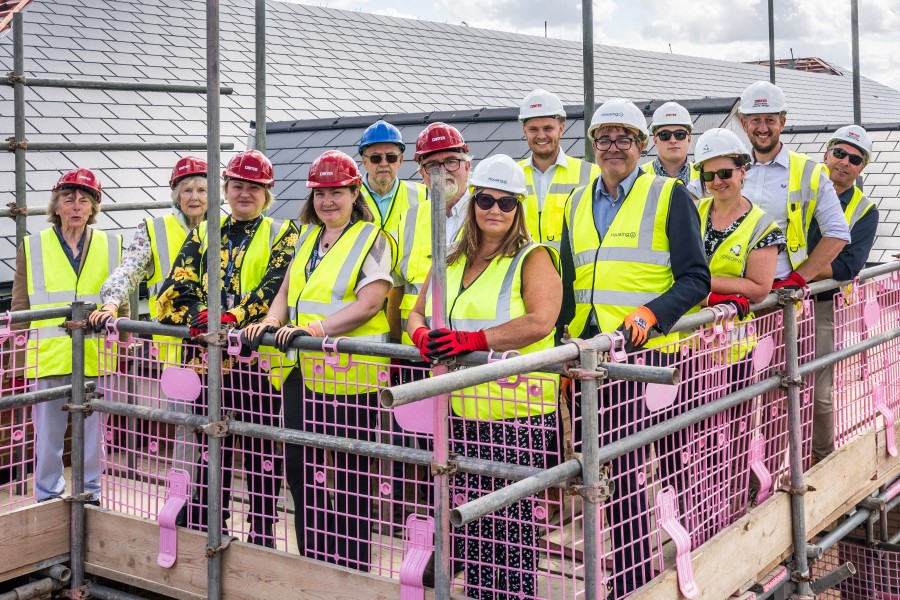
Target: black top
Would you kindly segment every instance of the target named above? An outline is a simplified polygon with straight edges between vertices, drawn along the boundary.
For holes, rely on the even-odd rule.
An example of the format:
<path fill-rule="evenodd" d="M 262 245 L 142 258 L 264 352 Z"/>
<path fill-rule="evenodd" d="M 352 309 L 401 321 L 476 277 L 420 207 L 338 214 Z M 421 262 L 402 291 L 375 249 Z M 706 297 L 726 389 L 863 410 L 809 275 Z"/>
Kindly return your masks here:
<path fill-rule="evenodd" d="M 694 202 L 682 183 L 676 183 L 673 189 L 666 230 L 670 243 L 671 266 L 674 282 L 670 289 L 646 305 L 656 317 L 658 322 L 656 329 L 666 334 L 684 314 L 703 300 L 709 294 L 711 282 L 710 272 L 706 260 L 700 228 L 700 218 Z M 563 301 L 557 328 L 557 335 L 562 336 L 563 326 L 569 324 L 574 316 L 575 305 L 573 284 L 575 271 L 569 238 L 569 227 L 567 222 L 563 229 L 560 253 L 563 284 Z M 578 332 L 572 331 L 571 336 L 590 337 L 602 332 L 596 331 Z M 599 177 L 593 183 L 590 199 L 594 199 Z M 643 172 L 638 177 L 649 176 Z"/>

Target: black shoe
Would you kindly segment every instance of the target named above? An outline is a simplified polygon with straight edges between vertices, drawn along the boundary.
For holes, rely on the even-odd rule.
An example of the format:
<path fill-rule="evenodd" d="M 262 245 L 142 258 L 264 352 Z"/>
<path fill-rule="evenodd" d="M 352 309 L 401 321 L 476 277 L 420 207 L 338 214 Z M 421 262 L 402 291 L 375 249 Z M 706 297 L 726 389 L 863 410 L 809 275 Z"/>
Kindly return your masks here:
<path fill-rule="evenodd" d="M 269 521 L 254 521 L 251 525 L 251 530 L 247 538 L 248 543 L 268 548 L 275 549 L 274 528 L 274 524 Z"/>
<path fill-rule="evenodd" d="M 90 505 L 98 507 L 102 507 L 99 499 L 95 499 L 93 500 L 84 501 L 86 505 Z"/>

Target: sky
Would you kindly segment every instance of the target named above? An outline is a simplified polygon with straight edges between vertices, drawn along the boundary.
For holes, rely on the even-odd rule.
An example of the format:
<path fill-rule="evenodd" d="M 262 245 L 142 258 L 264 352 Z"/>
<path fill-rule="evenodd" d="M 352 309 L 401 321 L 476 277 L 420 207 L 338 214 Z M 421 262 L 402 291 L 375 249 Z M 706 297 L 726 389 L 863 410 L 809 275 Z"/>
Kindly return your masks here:
<path fill-rule="evenodd" d="M 593 0 L 595 43 L 646 50 L 739 61 L 767 60 L 768 56 L 768 0 L 681 0 Z M 577 0 L 430 0 L 324 0 L 304 3 L 337 8 L 542 36 L 547 28 L 548 37 L 581 41 L 581 2 Z M 849 0 L 775 0 L 776 58 L 817 57 L 849 71 L 851 67 L 850 4 Z M 900 90 L 900 0 L 859 0 L 861 75 Z"/>

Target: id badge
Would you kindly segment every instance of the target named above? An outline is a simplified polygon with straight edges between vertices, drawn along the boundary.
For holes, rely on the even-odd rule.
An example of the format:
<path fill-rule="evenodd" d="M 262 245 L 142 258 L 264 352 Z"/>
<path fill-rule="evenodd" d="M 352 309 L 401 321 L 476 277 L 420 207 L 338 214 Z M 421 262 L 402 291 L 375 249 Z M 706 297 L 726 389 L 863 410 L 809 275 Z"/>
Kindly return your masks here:
<path fill-rule="evenodd" d="M 234 294 L 227 294 L 226 301 L 227 309 L 229 310 L 233 309 L 236 305 L 236 299 Z"/>

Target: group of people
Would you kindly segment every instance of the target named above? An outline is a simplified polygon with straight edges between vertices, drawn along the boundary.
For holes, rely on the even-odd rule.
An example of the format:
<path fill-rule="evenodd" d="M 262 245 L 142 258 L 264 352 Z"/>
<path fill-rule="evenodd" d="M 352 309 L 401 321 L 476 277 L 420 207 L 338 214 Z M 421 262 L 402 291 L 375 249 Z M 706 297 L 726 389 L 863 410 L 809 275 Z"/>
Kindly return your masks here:
<path fill-rule="evenodd" d="M 671 331 L 677 319 L 701 306 L 730 305 L 739 320 L 753 318 L 749 306 L 779 288 L 798 289 L 819 278 L 852 279 L 866 262 L 878 222 L 877 209 L 854 184 L 872 155 L 872 140 L 860 126 L 841 127 L 829 138 L 823 162 L 788 150 L 780 140 L 788 113 L 784 92 L 769 82 L 756 82 L 743 92 L 737 115 L 751 149 L 731 129 L 709 129 L 696 140 L 693 164 L 687 160 L 695 123 L 685 107 L 670 101 L 656 109 L 649 127 L 643 112 L 627 99 L 608 99 L 592 114 L 589 130 L 595 163 L 567 156 L 561 145 L 567 114 L 557 95 L 535 89 L 522 100 L 519 118 L 531 155 L 519 162 L 500 154 L 484 158 L 475 166 L 461 132 L 447 123 L 430 123 L 417 137 L 413 159 L 424 184 L 398 179 L 406 147 L 398 128 L 379 120 L 363 133 L 359 146 L 363 172 L 352 157 L 334 150 L 323 153 L 311 165 L 306 184 L 311 190 L 297 224 L 264 216 L 272 201 L 273 167 L 266 157 L 253 149 L 234 156 L 223 173 L 223 193 L 231 214 L 221 216 L 221 324 L 242 329 L 245 342 L 255 350 L 268 332 L 287 356 L 276 377 L 262 378 L 282 400 L 285 427 L 352 437 L 374 430 L 380 370 L 390 361 L 371 355 L 338 376 L 326 361 L 323 373 L 309 366 L 321 353 L 302 351 L 294 362 L 291 347 L 297 336 L 357 338 L 414 345 L 429 364 L 478 350 L 532 352 L 554 346 L 566 328 L 573 338 L 618 332 L 628 352 L 647 347 L 647 363 L 665 365 L 680 335 Z M 149 286 L 151 317 L 162 323 L 188 326 L 193 337 L 208 328 L 206 163 L 190 156 L 177 162 L 171 177 L 173 214 L 141 222 L 131 246 L 123 254 L 120 238 L 89 227 L 100 210 L 101 184 L 88 168 L 65 173 L 54 188 L 48 213 L 52 228 L 26 238 L 19 252 L 13 296 L 13 310 L 63 305 L 76 299 L 99 303 L 91 323 L 128 315 L 128 296 L 143 279 Z M 451 423 L 456 453 L 545 468 L 548 449 L 557 447 L 558 381 L 550 374 L 535 374 L 553 385 L 509 391 L 491 383 L 451 399 Z M 296 507 L 295 527 L 301 553 L 368 571 L 371 509 L 367 459 L 353 455 L 337 457 L 339 499 L 326 524 L 307 525 L 328 501 L 321 489 L 304 486 L 322 452 L 287 445 L 283 467 Z M 469 597 L 490 597 L 490 590 L 535 596 L 536 527 L 517 529 L 516 551 L 496 557 L 490 538 L 507 539 L 499 520 L 488 537 L 477 522 L 453 556 L 470 559 L 465 578 Z M 66 419 L 59 402 L 35 406 L 38 501 L 63 495 L 62 440 Z M 647 510 L 638 493 L 610 517 L 615 564 L 610 597 L 620 598 L 651 578 L 650 568 L 631 568 L 638 559 L 619 551 L 642 525 L 627 515 Z M 434 327 L 431 292 L 431 204 L 426 190 L 435 183 L 444 187 L 447 249 L 446 327 Z M 39 332 L 39 388 L 57 386 L 71 374 L 70 342 L 54 320 L 31 323 Z M 278 478 L 263 478 L 260 465 L 250 464 L 252 542 L 272 546 Z M 814 451 L 822 457 L 833 449 L 829 375 L 826 370 L 816 380 Z M 99 499 L 100 455 L 99 416 L 87 418 L 86 491 Z M 599 442 L 606 444 L 637 430 L 643 419 L 607 404 Z M 259 392 L 236 374 L 223 395 L 222 407 L 254 414 Z M 830 352 L 831 299 L 822 297 L 816 306 L 818 353 Z M 635 456 L 625 455 L 613 467 L 619 495 L 632 491 Z M 474 495 L 492 484 L 455 475 L 454 485 Z M 98 376 L 96 340 L 86 348 L 85 376 Z M 510 517 L 530 519 L 529 502 L 508 508 Z M 658 155 L 651 163 L 637 165 L 652 140 Z M 257 457 L 272 451 L 271 442 L 259 441 Z"/>

